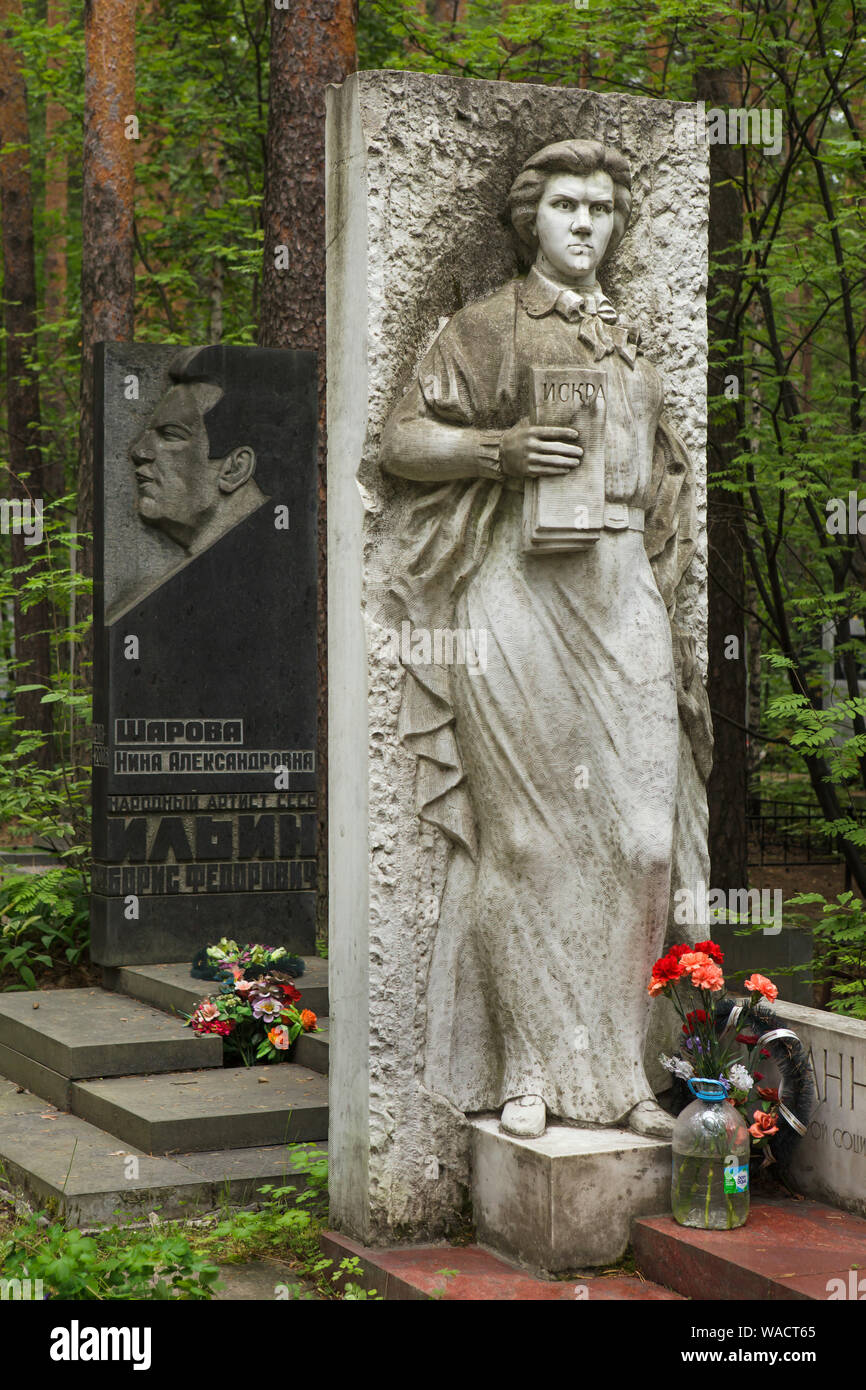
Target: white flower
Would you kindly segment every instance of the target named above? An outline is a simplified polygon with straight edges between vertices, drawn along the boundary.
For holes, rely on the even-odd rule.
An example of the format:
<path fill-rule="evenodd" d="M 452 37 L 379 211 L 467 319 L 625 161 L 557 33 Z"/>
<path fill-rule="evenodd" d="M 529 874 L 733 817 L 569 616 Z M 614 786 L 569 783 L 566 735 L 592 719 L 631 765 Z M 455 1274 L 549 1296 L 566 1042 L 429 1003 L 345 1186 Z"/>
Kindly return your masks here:
<path fill-rule="evenodd" d="M 753 1077 L 741 1063 L 733 1063 L 728 1070 L 728 1077 L 736 1091 L 747 1093 L 752 1089 L 753 1083 Z"/>
<path fill-rule="evenodd" d="M 688 1079 L 694 1075 L 694 1069 L 691 1063 L 678 1057 L 668 1057 L 664 1054 L 660 1054 L 660 1061 L 663 1067 L 674 1075 L 684 1080 Z"/>

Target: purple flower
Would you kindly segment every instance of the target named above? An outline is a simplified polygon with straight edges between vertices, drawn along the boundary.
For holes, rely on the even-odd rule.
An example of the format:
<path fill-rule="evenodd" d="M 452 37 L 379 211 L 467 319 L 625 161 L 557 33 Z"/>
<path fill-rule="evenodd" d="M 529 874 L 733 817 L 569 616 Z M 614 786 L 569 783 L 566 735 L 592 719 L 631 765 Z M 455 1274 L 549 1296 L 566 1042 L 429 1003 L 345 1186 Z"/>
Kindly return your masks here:
<path fill-rule="evenodd" d="M 255 999 L 252 1005 L 252 1011 L 255 1018 L 259 1019 L 274 1019 L 279 1017 L 282 1011 L 282 1006 L 281 1002 L 269 995 Z"/>

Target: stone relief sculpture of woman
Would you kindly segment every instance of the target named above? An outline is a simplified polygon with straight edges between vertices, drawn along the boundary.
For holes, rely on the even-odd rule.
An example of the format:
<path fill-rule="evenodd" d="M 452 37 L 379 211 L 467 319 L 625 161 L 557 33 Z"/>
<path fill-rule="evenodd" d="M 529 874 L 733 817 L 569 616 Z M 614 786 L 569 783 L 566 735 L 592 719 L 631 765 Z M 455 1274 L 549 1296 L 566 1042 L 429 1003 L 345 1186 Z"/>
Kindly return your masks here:
<path fill-rule="evenodd" d="M 430 970 L 425 1084 L 464 1112 L 499 1110 L 504 1131 L 529 1137 L 543 1134 L 548 1114 L 579 1125 L 628 1125 L 640 1133 L 666 1135 L 673 1123 L 654 1099 L 643 1065 L 650 967 L 662 948 L 668 910 L 678 776 L 678 719 L 685 721 L 702 777 L 709 773 L 711 739 L 706 701 L 690 640 L 676 626 L 677 588 L 695 551 L 697 528 L 691 467 L 684 445 L 663 417 L 663 382 L 641 350 L 639 332 L 604 295 L 595 272 L 626 233 L 631 203 L 629 168 L 623 155 L 594 141 L 569 140 L 543 148 L 527 161 L 511 188 L 508 205 L 516 235 L 536 255 L 529 275 L 458 311 L 440 332 L 383 431 L 381 467 L 418 484 L 390 582 L 391 597 L 414 629 L 486 632 L 486 662 L 471 667 L 431 659 L 406 665 L 400 735 L 418 757 L 418 812 L 453 841 Z M 531 424 L 531 367 L 571 365 L 605 371 L 604 524 L 595 543 L 576 549 L 532 554 L 523 547 L 523 494 L 528 480 L 582 468 L 583 447 L 578 429 Z"/>

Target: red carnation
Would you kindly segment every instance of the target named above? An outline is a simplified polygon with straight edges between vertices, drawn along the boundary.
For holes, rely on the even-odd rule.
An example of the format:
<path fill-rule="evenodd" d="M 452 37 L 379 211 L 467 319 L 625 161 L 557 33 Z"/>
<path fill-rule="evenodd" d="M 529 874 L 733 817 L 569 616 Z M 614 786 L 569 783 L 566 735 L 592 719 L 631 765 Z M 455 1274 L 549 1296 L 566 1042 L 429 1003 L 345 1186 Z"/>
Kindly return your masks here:
<path fill-rule="evenodd" d="M 736 1035 L 736 1041 L 741 1043 L 747 1046 L 752 1047 L 756 1045 L 758 1041 L 758 1035 L 741 1033 Z"/>
<path fill-rule="evenodd" d="M 679 960 L 673 951 L 658 959 L 653 966 L 652 975 L 655 980 L 662 981 L 678 980 L 683 973 L 679 964 Z"/>
<path fill-rule="evenodd" d="M 699 1009 L 691 1012 L 686 1016 L 687 1020 L 682 1027 L 682 1031 L 686 1033 L 691 1033 L 695 1031 L 696 1024 L 706 1024 L 708 1015 L 704 1009 Z"/>
<path fill-rule="evenodd" d="M 722 966 L 724 959 L 724 954 L 720 947 L 714 942 L 708 940 L 696 944 L 694 948 L 695 952 L 702 952 L 709 956 L 717 965 Z"/>
<path fill-rule="evenodd" d="M 298 1002 L 302 997 L 300 992 L 291 984 L 282 984 L 282 988 L 285 998 L 294 1003 Z"/>
<path fill-rule="evenodd" d="M 682 943 L 678 943 L 669 948 L 668 955 L 674 957 L 677 961 L 685 954 L 689 953 L 692 949 L 690 946 Z"/>

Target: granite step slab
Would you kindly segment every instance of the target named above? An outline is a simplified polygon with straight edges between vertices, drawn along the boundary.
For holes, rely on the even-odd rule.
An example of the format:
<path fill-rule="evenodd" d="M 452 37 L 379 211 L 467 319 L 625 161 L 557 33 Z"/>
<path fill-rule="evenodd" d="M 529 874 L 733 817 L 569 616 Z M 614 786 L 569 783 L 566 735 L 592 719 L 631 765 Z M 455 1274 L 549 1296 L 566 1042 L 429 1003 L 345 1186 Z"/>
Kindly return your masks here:
<path fill-rule="evenodd" d="M 294 1062 L 326 1076 L 329 1070 L 329 1018 L 318 1017 L 318 1031 L 302 1034 L 298 1037 L 293 1058 Z"/>
<path fill-rule="evenodd" d="M 476 1245 L 460 1246 L 435 1245 L 388 1249 L 369 1249 L 346 1236 L 329 1230 L 320 1237 L 321 1249 L 338 1266 L 346 1258 L 358 1260 L 357 1270 L 350 1279 L 369 1291 L 373 1288 L 384 1301 L 571 1301 L 682 1301 L 681 1295 L 645 1279 L 623 1273 L 610 1276 L 589 1276 L 576 1280 L 547 1280 L 539 1278 Z"/>
<path fill-rule="evenodd" d="M 0 993 L 0 1037 L 5 1075 L 38 1091 L 34 1067 L 72 1080 L 191 1069 L 222 1067 L 222 1040 L 216 1036 L 199 1036 L 160 1010 L 120 994 L 96 988 Z M 29 1077 L 19 1074 L 23 1058 L 31 1069 Z"/>
<path fill-rule="evenodd" d="M 294 1166 L 300 1156 L 326 1157 L 326 1145 L 270 1146 L 173 1155 L 171 1159 L 146 1154 L 78 1117 L 60 1111 L 0 1077 L 0 1180 L 24 1192 L 34 1205 L 59 1215 L 67 1225 L 90 1227 L 141 1222 L 154 1213 L 161 1219 L 189 1219 L 209 1212 L 261 1202 L 261 1186 L 293 1186 L 300 1191 L 306 1184 L 306 1176 Z"/>
<path fill-rule="evenodd" d="M 192 978 L 189 963 L 167 963 L 150 965 L 129 965 L 103 968 L 103 982 L 107 988 L 120 992 L 170 1013 L 189 1014 L 200 1000 L 217 988 L 216 983 Z M 302 1007 L 310 1009 L 320 1017 L 328 1015 L 328 962 L 317 956 L 304 957 L 305 972 L 297 981 L 297 986 L 302 994 Z"/>
<path fill-rule="evenodd" d="M 170 1154 L 326 1140 L 328 1129 L 328 1081 L 322 1075 L 293 1063 L 267 1065 L 77 1082 L 72 1088 L 71 1102 L 73 1113 L 148 1153 Z"/>
<path fill-rule="evenodd" d="M 831 1299 L 866 1299 L 866 1219 L 815 1202 L 775 1199 L 753 1201 L 746 1225 L 731 1231 L 706 1231 L 679 1226 L 670 1215 L 638 1218 L 633 1224 L 632 1241 L 637 1266 L 648 1279 L 660 1282 L 695 1300 L 825 1301 Z"/>

